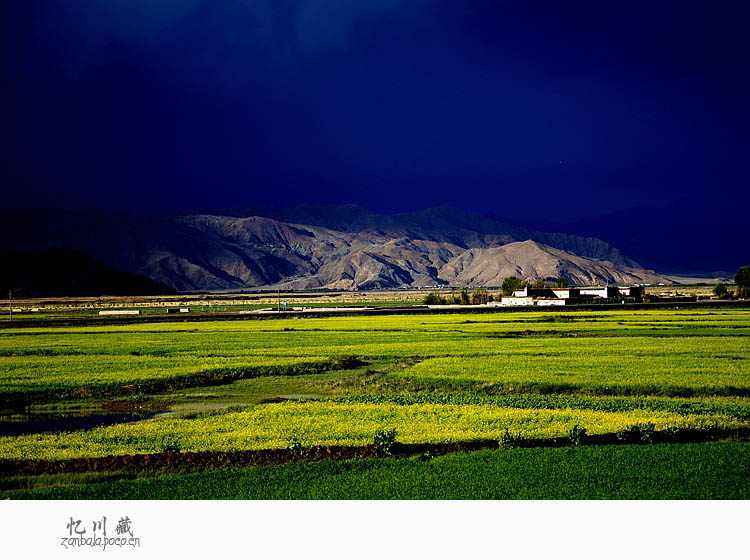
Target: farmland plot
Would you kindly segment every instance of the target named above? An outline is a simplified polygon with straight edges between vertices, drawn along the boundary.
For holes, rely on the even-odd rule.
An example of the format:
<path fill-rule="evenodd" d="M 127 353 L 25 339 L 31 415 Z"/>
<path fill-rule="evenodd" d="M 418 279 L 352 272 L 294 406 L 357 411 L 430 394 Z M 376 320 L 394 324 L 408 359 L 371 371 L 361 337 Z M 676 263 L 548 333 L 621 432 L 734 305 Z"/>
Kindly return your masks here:
<path fill-rule="evenodd" d="M 80 403 L 124 407 L 157 403 L 169 411 L 149 420 L 69 432 L 34 433 L 0 438 L 0 460 L 63 460 L 137 454 L 281 449 L 318 446 L 368 446 L 379 432 L 393 430 L 397 441 L 404 444 L 438 444 L 494 440 L 529 441 L 564 438 L 576 433 L 591 435 L 627 433 L 638 426 L 657 433 L 745 433 L 750 427 L 750 312 L 744 310 L 660 311 L 629 312 L 507 313 L 495 315 L 464 315 L 355 317 L 35 329 L 0 330 L 0 400 L 8 416 L 14 407 L 69 407 Z M 194 405 L 198 401 L 216 403 L 211 407 Z"/>

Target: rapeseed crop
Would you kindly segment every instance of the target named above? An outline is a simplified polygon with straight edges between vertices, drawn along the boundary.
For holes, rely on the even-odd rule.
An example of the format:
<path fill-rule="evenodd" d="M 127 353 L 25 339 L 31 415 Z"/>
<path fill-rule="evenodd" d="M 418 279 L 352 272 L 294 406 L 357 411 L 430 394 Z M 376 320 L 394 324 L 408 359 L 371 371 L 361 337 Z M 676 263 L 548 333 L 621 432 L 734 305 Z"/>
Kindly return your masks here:
<path fill-rule="evenodd" d="M 412 405 L 324 402 L 293 402 L 255 406 L 245 411 L 191 419 L 153 420 L 67 433 L 31 435 L 0 439 L 0 459 L 60 459 L 157 452 L 168 450 L 193 451 L 215 450 L 220 451 L 284 448 L 294 439 L 305 445 L 364 445 L 372 442 L 376 431 L 395 429 L 401 443 L 431 443 L 499 439 L 507 432 L 526 438 L 547 438 L 565 436 L 574 425 L 585 428 L 588 434 L 613 433 L 637 424 L 653 423 L 656 430 L 671 428 L 705 429 L 712 428 L 731 429 L 750 426 L 750 422 L 719 415 L 683 415 L 669 412 L 642 410 L 613 412 L 585 409 L 522 409 L 483 405 L 416 404 Z"/>

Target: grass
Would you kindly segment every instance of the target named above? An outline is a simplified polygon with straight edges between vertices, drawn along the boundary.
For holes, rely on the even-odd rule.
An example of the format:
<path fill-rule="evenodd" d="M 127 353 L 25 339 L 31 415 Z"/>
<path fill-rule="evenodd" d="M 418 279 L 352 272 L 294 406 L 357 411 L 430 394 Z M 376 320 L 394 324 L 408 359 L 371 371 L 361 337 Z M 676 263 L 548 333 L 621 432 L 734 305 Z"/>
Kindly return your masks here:
<path fill-rule="evenodd" d="M 671 339 L 668 343 L 654 338 L 634 337 L 625 340 L 608 338 L 566 340 L 562 339 L 538 339 L 515 341 L 501 340 L 484 356 L 443 357 L 426 360 L 398 373 L 403 376 L 429 380 L 474 381 L 497 384 L 521 392 L 592 392 L 600 394 L 719 395 L 750 395 L 750 361 L 746 357 L 748 342 L 744 337 L 726 337 L 719 342 L 713 339 Z"/>
<path fill-rule="evenodd" d="M 48 475 L 30 480 L 23 476 L 4 482 L 2 497 L 14 499 L 309 499 L 744 499 L 750 499 L 750 443 L 721 443 L 699 444 L 493 450 L 432 458 L 376 459 L 253 467 L 234 470 L 138 478 L 125 474 L 120 481 L 113 472 L 90 475 Z"/>
<path fill-rule="evenodd" d="M 670 412 L 683 415 L 716 415 L 730 417 L 745 421 L 750 421 L 750 403 L 746 398 L 734 397 L 672 398 L 663 398 L 651 396 L 637 398 L 617 396 L 611 397 L 558 394 L 554 395 L 499 395 L 468 392 L 466 393 L 446 393 L 440 394 L 428 393 L 366 394 L 331 397 L 340 402 L 359 403 L 393 403 L 406 405 L 419 403 L 492 405 L 501 407 L 533 409 L 587 409 L 611 412 L 642 410 Z"/>
<path fill-rule="evenodd" d="M 397 429 L 399 443 L 435 443 L 516 437 L 541 438 L 564 436 L 576 425 L 591 434 L 619 432 L 638 424 L 654 424 L 654 428 L 729 429 L 750 427 L 750 310 L 695 310 L 596 311 L 319 318 L 10 329 L 0 329 L 0 407 L 18 403 L 58 403 L 61 409 L 117 396 L 117 406 L 155 404 L 172 408 L 172 416 L 81 431 L 0 438 L 0 459 L 61 459 L 158 452 L 167 450 L 208 451 L 285 448 L 297 440 L 304 446 L 371 444 L 377 430 Z M 453 459 L 446 457 L 430 461 L 352 462 L 352 477 L 395 477 L 409 485 L 409 471 L 430 477 L 429 465 L 449 465 Z M 623 468 L 607 473 L 600 451 L 552 450 L 518 450 L 530 461 L 574 461 L 590 456 L 603 476 L 622 476 Z M 484 454 L 456 458 L 456 469 L 486 468 Z M 337 469 L 345 466 L 296 465 L 283 472 L 314 473 L 304 469 Z M 470 496 L 483 495 L 457 474 L 450 474 Z M 684 453 L 690 446 L 672 444 L 652 453 Z M 713 467 L 706 469 L 702 482 L 714 493 Z M 730 476 L 725 493 L 741 494 L 736 477 Z M 543 492 L 553 492 L 537 475 L 525 473 Z M 720 448 L 697 446 L 696 461 Z M 732 452 L 747 456 L 747 444 L 731 443 Z M 99 484 L 93 474 L 78 486 Z M 645 451 L 633 451 L 637 463 Z M 598 497 L 596 485 L 585 487 Z M 633 493 L 645 489 L 636 483 Z M 237 473 L 210 474 L 231 477 Z"/>
<path fill-rule="evenodd" d="M 750 332 L 750 312 L 742 310 L 727 312 L 580 312 L 563 314 L 533 313 L 487 317 L 480 321 L 470 315 L 434 316 L 398 316 L 228 322 L 37 329 L 11 329 L 0 331 L 0 393 L 37 396 L 45 390 L 57 398 L 70 398 L 72 390 L 140 384 L 172 378 L 185 378 L 212 370 L 264 367 L 318 362 L 349 355 L 367 359 L 427 359 L 402 374 L 414 379 L 459 382 L 478 381 L 531 390 L 535 385 L 550 391 L 588 388 L 596 392 L 681 395 L 702 394 L 744 395 L 750 388 L 750 362 L 747 351 Z"/>
<path fill-rule="evenodd" d="M 78 398 L 89 399 L 96 397 L 103 398 L 121 396 L 139 397 L 145 391 L 152 392 L 172 390 L 185 387 L 208 386 L 230 383 L 237 380 L 265 376 L 280 376 L 319 372 L 340 367 L 346 360 L 316 358 L 293 358 L 225 360 L 208 360 L 189 366 L 173 360 L 154 361 L 150 360 L 124 360 L 110 357 L 97 361 L 82 363 L 75 360 L 68 371 L 52 367 L 45 368 L 38 362 L 24 367 L 23 361 L 14 363 L 12 367 L 6 368 L 0 386 L 0 407 L 9 408 L 64 399 Z"/>

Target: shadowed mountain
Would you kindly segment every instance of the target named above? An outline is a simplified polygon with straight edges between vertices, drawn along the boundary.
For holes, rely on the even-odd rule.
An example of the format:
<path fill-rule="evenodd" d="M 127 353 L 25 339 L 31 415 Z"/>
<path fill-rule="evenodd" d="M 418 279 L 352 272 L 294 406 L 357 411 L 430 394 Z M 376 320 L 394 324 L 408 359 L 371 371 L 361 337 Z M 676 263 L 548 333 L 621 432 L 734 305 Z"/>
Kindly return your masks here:
<path fill-rule="evenodd" d="M 75 296 L 128 295 L 160 295 L 174 293 L 174 288 L 142 275 L 113 270 L 88 256 L 76 251 L 65 249 L 48 249 L 43 251 L 25 252 L 11 251 L 0 253 L 0 259 L 4 264 L 4 272 L 0 280 L 0 293 L 8 294 L 8 290 L 13 290 L 14 297 L 52 297 Z"/>
<path fill-rule="evenodd" d="M 453 208 L 436 208 L 411 213 L 380 215 L 357 206 L 305 206 L 287 210 L 249 209 L 180 216 L 109 213 L 43 214 L 30 221 L 25 217 L 8 217 L 3 223 L 6 243 L 13 249 L 37 249 L 51 246 L 78 249 L 114 268 L 146 275 L 180 290 L 228 290 L 264 286 L 275 286 L 297 289 L 361 289 L 409 286 L 499 284 L 504 276 L 513 274 L 531 278 L 555 278 L 562 273 L 575 282 L 654 282 L 667 280 L 651 271 L 645 271 L 617 249 L 596 238 L 532 231 Z"/>
<path fill-rule="evenodd" d="M 680 200 L 668 205 L 643 205 L 600 216 L 595 216 L 571 222 L 535 222 L 534 227 L 563 231 L 582 236 L 594 235 L 617 247 L 644 266 L 675 274 L 717 275 L 732 276 L 738 268 L 748 263 L 747 239 L 750 235 L 750 224 L 747 219 L 746 205 L 738 199 L 735 203 L 711 198 L 707 191 L 705 200 Z"/>

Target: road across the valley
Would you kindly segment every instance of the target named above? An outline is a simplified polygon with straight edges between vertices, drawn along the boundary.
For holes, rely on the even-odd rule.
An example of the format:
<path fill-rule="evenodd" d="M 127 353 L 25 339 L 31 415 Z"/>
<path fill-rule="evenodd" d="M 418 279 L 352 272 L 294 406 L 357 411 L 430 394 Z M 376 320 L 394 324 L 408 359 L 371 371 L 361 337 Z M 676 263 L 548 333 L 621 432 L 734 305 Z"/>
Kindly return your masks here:
<path fill-rule="evenodd" d="M 42 319 L 28 318 L 15 319 L 11 322 L 7 319 L 0 322 L 0 328 L 31 328 L 65 326 L 106 325 L 119 325 L 144 323 L 248 320 L 334 317 L 354 316 L 411 315 L 474 313 L 543 312 L 597 311 L 681 308 L 689 309 L 740 308 L 750 307 L 750 300 L 708 300 L 692 302 L 677 302 L 663 301 L 647 303 L 603 304 L 589 304 L 558 306 L 499 306 L 477 305 L 449 305 L 431 306 L 421 305 L 394 307 L 357 307 L 311 308 L 278 312 L 269 310 L 224 312 L 191 312 L 187 314 L 155 314 L 151 313 L 132 316 L 95 316 Z"/>

